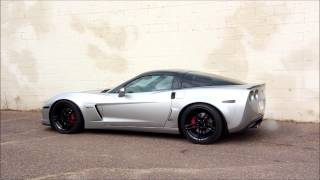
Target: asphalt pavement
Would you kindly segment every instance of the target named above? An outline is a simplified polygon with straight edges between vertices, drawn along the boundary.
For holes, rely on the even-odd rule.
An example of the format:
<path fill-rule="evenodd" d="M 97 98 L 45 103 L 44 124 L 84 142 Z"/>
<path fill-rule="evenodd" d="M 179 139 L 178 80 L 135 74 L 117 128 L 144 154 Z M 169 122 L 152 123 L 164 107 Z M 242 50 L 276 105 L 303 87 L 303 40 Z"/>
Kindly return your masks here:
<path fill-rule="evenodd" d="M 60 134 L 41 124 L 41 112 L 1 111 L 1 179 L 319 179 L 319 123 L 304 123 L 284 122 L 272 120 L 267 120 L 263 122 L 261 127 L 257 129 L 251 129 L 245 132 L 230 135 L 211 145 L 200 145 L 192 144 L 182 137 L 178 135 L 106 130 L 86 130 L 79 134 L 66 135 Z"/>

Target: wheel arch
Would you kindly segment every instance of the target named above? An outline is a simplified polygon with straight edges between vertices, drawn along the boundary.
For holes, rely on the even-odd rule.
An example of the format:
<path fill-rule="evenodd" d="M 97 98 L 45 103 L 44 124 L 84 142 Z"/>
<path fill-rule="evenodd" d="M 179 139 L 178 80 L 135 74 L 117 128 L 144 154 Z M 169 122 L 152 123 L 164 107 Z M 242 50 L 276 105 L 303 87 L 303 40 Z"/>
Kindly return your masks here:
<path fill-rule="evenodd" d="M 83 113 L 81 109 L 78 104 L 71 100 L 67 99 L 58 99 L 60 100 L 56 100 L 50 107 L 49 114 L 49 119 L 51 122 L 51 116 L 53 112 L 54 107 L 58 104 L 60 103 L 67 102 L 74 104 L 77 109 L 80 113 L 81 117 L 83 120 L 84 121 Z"/>
<path fill-rule="evenodd" d="M 193 102 L 195 103 L 191 103 L 183 107 L 181 111 L 179 112 L 178 119 L 178 127 L 180 134 L 183 134 L 181 130 L 181 126 L 180 128 L 181 122 L 181 117 L 185 110 L 189 107 L 196 104 L 200 104 L 207 105 L 216 110 L 222 118 L 224 127 L 224 131 L 227 132 L 228 132 L 228 126 L 225 118 L 223 114 L 218 108 L 211 104 L 204 102 Z"/>

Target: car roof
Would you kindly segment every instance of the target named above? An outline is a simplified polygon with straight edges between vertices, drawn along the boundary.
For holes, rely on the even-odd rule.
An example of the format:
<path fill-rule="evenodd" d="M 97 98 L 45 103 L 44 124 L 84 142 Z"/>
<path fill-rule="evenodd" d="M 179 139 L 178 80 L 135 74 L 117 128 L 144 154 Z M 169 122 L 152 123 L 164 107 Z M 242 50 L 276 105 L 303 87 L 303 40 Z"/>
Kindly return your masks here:
<path fill-rule="evenodd" d="M 145 72 L 139 75 L 140 76 L 156 74 L 168 74 L 183 75 L 187 73 L 190 74 L 197 76 L 218 76 L 215 74 L 202 72 L 200 71 L 191 70 L 179 69 L 163 69 L 161 70 L 154 70 Z"/>
<path fill-rule="evenodd" d="M 198 76 L 203 77 L 214 78 L 215 80 L 230 81 L 236 83 L 242 84 L 244 83 L 238 80 L 222 76 L 210 73 L 203 72 L 199 71 L 190 70 L 176 69 L 169 69 L 167 70 L 157 70 L 146 72 L 140 75 L 140 77 L 143 76 L 147 75 L 160 74 L 173 74 L 173 75 L 182 77 L 183 76 L 186 74 L 189 74 L 193 76 Z"/>
<path fill-rule="evenodd" d="M 190 70 L 176 69 L 164 69 L 160 70 L 154 70 L 143 73 L 144 74 L 155 74 L 168 73 L 183 74 L 188 73 L 186 72 L 191 72 Z"/>
<path fill-rule="evenodd" d="M 222 76 L 219 76 L 215 74 L 209 73 L 198 71 L 193 70 L 177 69 L 164 69 L 160 70 L 154 70 L 145 72 L 139 75 L 139 77 L 141 76 L 157 74 L 172 74 L 180 76 L 183 76 L 185 74 L 191 74 L 195 76 L 206 76 L 211 77 L 213 76 L 222 78 Z"/>
<path fill-rule="evenodd" d="M 200 72 L 200 71 L 187 70 L 181 69 L 163 69 L 161 70 L 154 70 L 145 72 L 130 79 L 119 85 L 111 90 L 110 92 L 113 92 L 130 82 L 134 80 L 143 76 L 158 75 L 165 74 L 169 75 L 168 74 L 175 76 L 176 76 L 182 79 L 184 75 L 188 73 L 189 74 L 196 76 L 202 76 L 213 77 L 219 80 L 233 80 L 231 79 L 220 76 L 212 74 Z"/>

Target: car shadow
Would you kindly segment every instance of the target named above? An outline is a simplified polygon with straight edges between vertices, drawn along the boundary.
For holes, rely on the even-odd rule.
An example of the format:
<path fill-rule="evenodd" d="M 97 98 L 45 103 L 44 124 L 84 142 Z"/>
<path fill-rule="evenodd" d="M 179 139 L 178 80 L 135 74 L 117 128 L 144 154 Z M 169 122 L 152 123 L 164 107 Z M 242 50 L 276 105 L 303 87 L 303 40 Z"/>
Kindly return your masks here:
<path fill-rule="evenodd" d="M 140 136 L 154 138 L 166 138 L 177 139 L 181 139 L 185 138 L 181 135 L 179 134 L 168 134 L 164 133 L 146 132 L 135 131 L 121 130 L 116 130 L 92 129 L 87 129 L 83 131 L 83 133 L 90 134 L 107 134 L 119 136 Z"/>
<path fill-rule="evenodd" d="M 252 143 L 253 142 L 258 141 L 262 138 L 263 138 L 264 131 L 261 129 L 246 129 L 246 130 L 239 132 L 235 133 L 231 133 L 226 135 L 217 142 L 217 144 L 221 144 L 236 143 L 244 143 L 248 142 Z"/>
<path fill-rule="evenodd" d="M 133 131 L 117 130 L 109 130 L 93 129 L 89 129 L 84 131 L 84 133 L 91 134 L 107 134 L 121 136 L 134 136 L 147 137 L 154 138 L 169 139 L 167 138 L 174 139 L 185 139 L 184 135 L 178 134 L 168 134 L 164 133 L 144 132 Z M 246 142 L 258 141 L 261 137 L 262 136 L 262 132 L 257 129 L 248 129 L 242 132 L 241 132 L 224 135 L 220 140 L 215 143 L 216 144 L 234 143 L 235 142 L 239 143 Z"/>
<path fill-rule="evenodd" d="M 79 134 L 99 135 L 103 135 L 122 136 L 127 137 L 132 136 L 150 138 L 172 139 L 181 140 L 185 140 L 184 136 L 180 134 L 168 134 L 164 133 L 148 132 L 133 131 L 123 130 L 100 129 L 99 129 L 87 129 L 83 131 Z M 265 136 L 266 132 L 263 131 L 263 129 L 248 129 L 242 132 L 227 134 L 223 136 L 215 143 L 213 143 L 217 145 L 221 144 L 238 143 L 242 143 L 258 141 Z M 47 131 L 53 132 L 56 131 L 49 128 L 44 129 Z"/>

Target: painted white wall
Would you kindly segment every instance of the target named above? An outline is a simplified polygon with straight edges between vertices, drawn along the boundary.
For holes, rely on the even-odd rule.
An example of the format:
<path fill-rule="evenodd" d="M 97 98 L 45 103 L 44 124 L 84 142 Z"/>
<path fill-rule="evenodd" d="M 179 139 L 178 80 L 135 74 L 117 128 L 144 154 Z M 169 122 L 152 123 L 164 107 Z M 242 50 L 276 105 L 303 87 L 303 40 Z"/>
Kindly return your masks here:
<path fill-rule="evenodd" d="M 208 1 L 196 1 L 154 2 L 138 1 L 133 2 L 63 1 L 1 1 L 1 109 L 10 109 L 27 110 L 41 108 L 43 101 L 60 92 L 108 88 L 144 71 L 167 68 L 179 68 L 204 71 L 223 75 L 249 82 L 265 82 L 267 86 L 267 108 L 266 117 L 271 118 L 319 122 L 319 1 L 272 1 L 268 2 L 240 1 L 232 2 Z"/>

